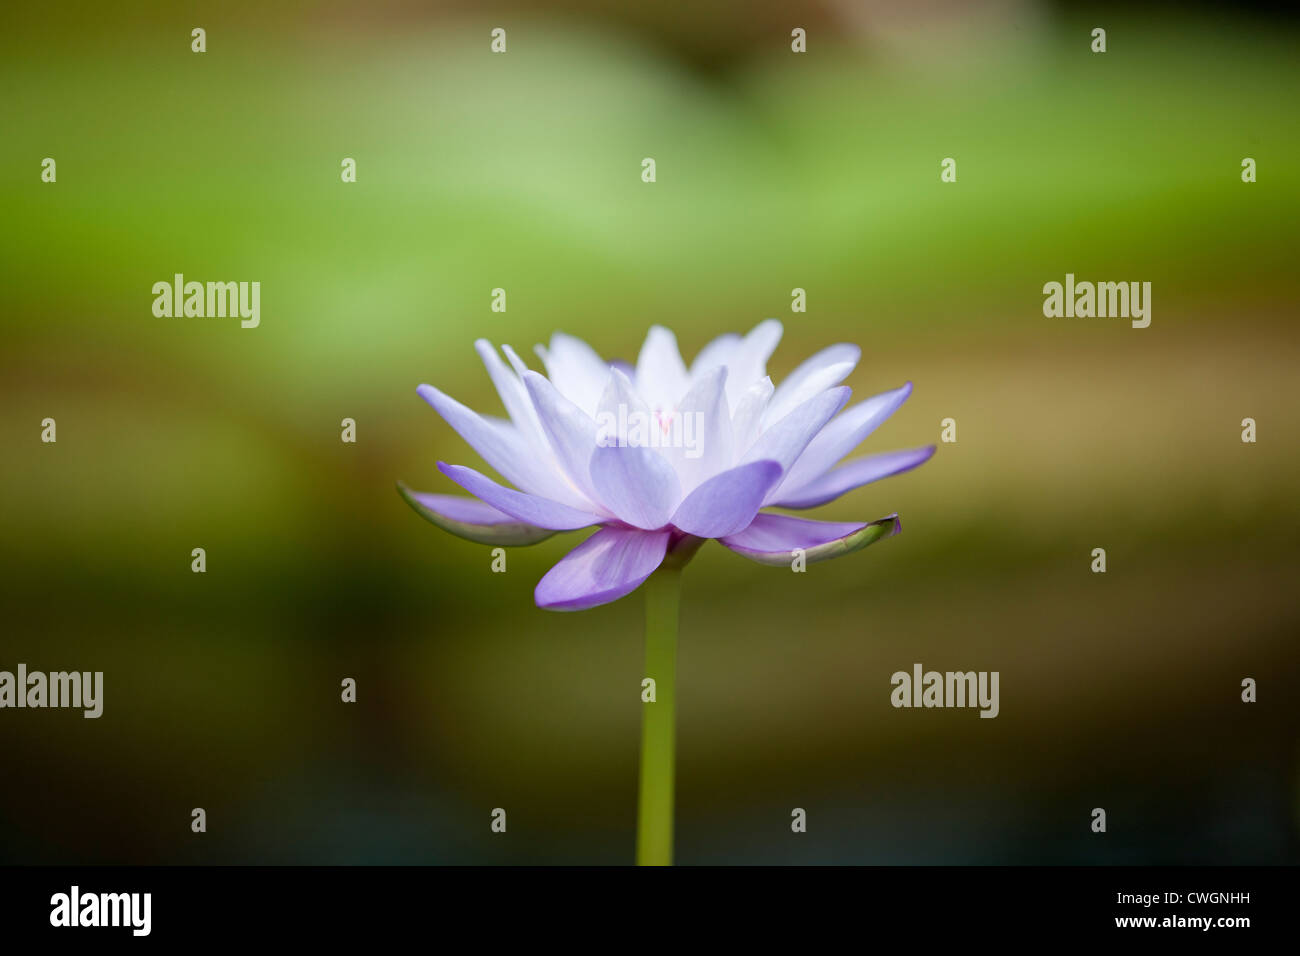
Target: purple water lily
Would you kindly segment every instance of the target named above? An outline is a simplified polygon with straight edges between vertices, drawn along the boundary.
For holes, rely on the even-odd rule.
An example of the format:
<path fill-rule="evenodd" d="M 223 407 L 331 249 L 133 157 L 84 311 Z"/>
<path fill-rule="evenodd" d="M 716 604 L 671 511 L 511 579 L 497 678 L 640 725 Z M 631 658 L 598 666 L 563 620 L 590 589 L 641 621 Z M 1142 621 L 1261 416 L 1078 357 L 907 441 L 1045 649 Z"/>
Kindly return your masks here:
<path fill-rule="evenodd" d="M 574 611 L 614 601 L 638 588 L 661 564 L 684 561 L 706 539 L 714 538 L 734 552 L 761 563 L 788 566 L 799 556 L 808 563 L 849 553 L 900 530 L 897 514 L 862 523 L 815 521 L 762 510 L 768 507 L 804 509 L 828 503 L 850 490 L 918 466 L 934 453 L 934 445 L 840 461 L 900 407 L 912 390 L 910 382 L 843 410 L 852 391 L 842 384 L 862 354 L 857 346 L 839 343 L 816 353 L 777 386 L 766 373 L 767 362 L 782 335 L 782 324 L 770 318 L 744 336 L 726 334 L 705 346 L 688 369 L 671 330 L 652 326 L 634 367 L 603 360 L 584 341 L 559 333 L 537 351 L 548 375 L 530 370 L 508 345 L 501 355 L 484 339 L 475 343 L 510 418 L 485 418 L 430 385 L 420 385 L 418 392 L 513 488 L 466 466 L 438 463 L 440 471 L 474 497 L 399 491 L 422 516 L 455 535 L 490 545 L 528 545 L 562 531 L 599 528 L 545 574 L 534 590 L 538 607 Z"/>
<path fill-rule="evenodd" d="M 646 584 L 646 648 L 636 860 L 643 865 L 672 864 L 676 653 L 681 568 L 705 540 L 715 538 L 732 551 L 761 563 L 793 566 L 849 553 L 900 530 L 897 514 L 866 523 L 823 522 L 763 511 L 764 507 L 811 508 L 833 500 L 853 488 L 917 467 L 934 453 L 933 446 L 840 461 L 898 408 L 911 392 L 910 382 L 844 410 L 851 389 L 841 385 L 861 356 L 856 345 L 832 345 L 807 360 L 775 387 L 765 367 L 783 332 L 779 321 L 767 319 L 745 336 L 724 335 L 704 347 L 688 370 L 669 329 L 651 327 L 635 367 L 602 360 L 587 344 L 561 333 L 537 350 L 548 376 L 530 370 L 507 345 L 502 356 L 484 339 L 475 343 L 509 415 L 509 420 L 484 418 L 429 385 L 417 391 L 512 487 L 507 487 L 469 467 L 439 463 L 440 470 L 474 497 L 399 491 L 422 516 L 456 535 L 491 545 L 531 545 L 560 531 L 599 528 L 557 563 L 537 584 L 534 600 L 543 609 L 576 610 L 611 602 Z"/>

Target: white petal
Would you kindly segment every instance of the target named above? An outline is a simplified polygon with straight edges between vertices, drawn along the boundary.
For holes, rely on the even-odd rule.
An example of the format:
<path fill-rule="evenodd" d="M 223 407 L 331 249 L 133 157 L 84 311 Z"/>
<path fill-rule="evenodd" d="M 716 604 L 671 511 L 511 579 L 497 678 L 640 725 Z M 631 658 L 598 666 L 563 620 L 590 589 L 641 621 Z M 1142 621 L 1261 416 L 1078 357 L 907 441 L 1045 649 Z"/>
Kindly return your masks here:
<path fill-rule="evenodd" d="M 524 374 L 524 383 L 537 411 L 543 428 L 560 466 L 579 491 L 594 502 L 598 499 L 589 475 L 589 463 L 596 446 L 596 424 L 587 414 L 559 393 L 550 381 L 538 373 L 528 370 Z"/>
<path fill-rule="evenodd" d="M 492 380 L 512 421 L 522 434 L 544 447 L 541 425 L 531 400 L 518 375 L 506 367 L 493 345 L 485 339 L 479 339 L 473 345 L 483 361 Z"/>
<path fill-rule="evenodd" d="M 660 441 L 659 421 L 636 392 L 626 374 L 614 369 L 600 400 L 596 421 L 598 446 L 589 466 L 593 485 L 601 505 L 629 524 L 644 528 L 661 528 L 681 499 L 680 483 L 673 468 L 653 443 Z"/>
<path fill-rule="evenodd" d="M 501 348 L 518 377 L 522 381 L 528 368 L 516 353 L 511 346 L 503 344 Z"/>
<path fill-rule="evenodd" d="M 728 365 L 727 397 L 731 407 L 736 408 L 746 389 L 766 375 L 766 364 L 780 340 L 783 330 L 781 323 L 775 319 L 769 319 L 762 322 L 747 334 L 737 347 Z"/>
<path fill-rule="evenodd" d="M 610 373 L 609 367 L 589 345 L 577 338 L 558 332 L 552 336 L 549 348 L 537 347 L 537 353 L 544 363 L 549 377 L 557 389 L 567 398 L 588 414 L 594 417 L 599 400 Z"/>
<path fill-rule="evenodd" d="M 655 410 L 671 410 L 689 387 L 689 380 L 674 334 L 669 330 L 657 325 L 650 328 L 637 360 L 635 382 L 637 393 Z"/>
<path fill-rule="evenodd" d="M 734 333 L 727 333 L 713 340 L 704 346 L 698 354 L 690 367 L 690 375 L 693 380 L 697 380 L 702 374 L 715 367 L 729 365 L 741 342 L 741 337 Z"/>
<path fill-rule="evenodd" d="M 687 495 L 702 482 L 732 465 L 733 432 L 725 394 L 726 367 L 716 366 L 698 380 L 681 399 L 676 411 L 669 420 L 668 445 L 663 451 L 679 478 L 683 495 Z"/>
<path fill-rule="evenodd" d="M 774 388 L 770 378 L 766 376 L 745 390 L 733 415 L 733 460 L 743 457 L 761 433 L 763 412 L 774 393 Z"/>
<path fill-rule="evenodd" d="M 598 403 L 595 418 L 597 429 L 597 445 L 608 444 L 633 444 L 649 447 L 651 443 L 651 430 L 659 428 L 659 422 L 649 407 L 637 393 L 629 377 L 619 369 L 611 369 L 611 373 Z"/>
<path fill-rule="evenodd" d="M 787 413 L 819 392 L 838 384 L 852 372 L 861 357 L 860 347 L 848 344 L 837 344 L 822 350 L 802 363 L 778 386 L 764 415 L 764 426 L 777 422 Z"/>

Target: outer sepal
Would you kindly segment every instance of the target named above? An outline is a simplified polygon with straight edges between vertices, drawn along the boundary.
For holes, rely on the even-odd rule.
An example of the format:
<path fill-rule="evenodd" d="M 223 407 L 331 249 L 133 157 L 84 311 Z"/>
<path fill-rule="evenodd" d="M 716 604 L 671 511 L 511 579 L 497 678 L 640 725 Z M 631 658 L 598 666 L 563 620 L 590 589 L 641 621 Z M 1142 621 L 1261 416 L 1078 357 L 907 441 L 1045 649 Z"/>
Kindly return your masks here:
<path fill-rule="evenodd" d="M 458 519 L 435 511 L 439 499 L 451 497 L 414 492 L 398 480 L 397 489 L 402 498 L 421 516 L 451 534 L 476 543 L 497 546 L 524 546 L 538 543 L 557 534 L 555 530 L 540 528 L 518 520 L 474 499 L 464 498 L 465 504 L 482 505 L 472 510 L 476 516 L 471 520 L 467 514 Z"/>

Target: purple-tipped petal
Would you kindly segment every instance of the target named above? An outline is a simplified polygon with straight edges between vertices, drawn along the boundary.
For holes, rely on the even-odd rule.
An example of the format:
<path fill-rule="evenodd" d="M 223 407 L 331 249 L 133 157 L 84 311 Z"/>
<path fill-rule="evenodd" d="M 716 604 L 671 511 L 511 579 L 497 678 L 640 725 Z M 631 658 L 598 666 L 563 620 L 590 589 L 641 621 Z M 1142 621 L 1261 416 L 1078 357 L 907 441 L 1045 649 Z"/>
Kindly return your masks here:
<path fill-rule="evenodd" d="M 560 503 L 504 487 L 471 468 L 438 462 L 438 467 L 447 477 L 475 496 L 498 510 L 519 520 L 538 527 L 556 530 L 573 530 L 604 522 L 608 518 L 579 510 Z"/>
<path fill-rule="evenodd" d="M 475 412 L 431 385 L 423 384 L 417 388 L 417 393 L 492 467 L 513 483 L 525 488 L 528 484 L 528 469 L 524 468 L 517 449 L 511 445 L 502 431 L 494 427 Z"/>
<path fill-rule="evenodd" d="M 418 387 L 417 393 L 439 413 L 450 426 L 494 469 L 509 482 L 524 491 L 577 507 L 586 503 L 583 496 L 563 481 L 556 471 L 551 454 L 541 455 L 536 447 L 521 438 L 516 429 L 503 422 L 485 419 L 433 386 L 425 384 Z"/>
<path fill-rule="evenodd" d="M 787 476 L 777 491 L 777 497 L 800 489 L 825 474 L 895 412 L 912 393 L 912 384 L 908 381 L 903 386 L 871 397 L 850 408 L 830 422 L 808 445 L 797 461 L 787 468 Z"/>
<path fill-rule="evenodd" d="M 759 563 L 775 566 L 790 566 L 797 550 L 802 551 L 805 563 L 810 563 L 844 555 L 863 548 L 877 540 L 897 534 L 902 530 L 897 514 L 868 523 L 820 522 L 783 515 L 765 513 L 757 516 L 747 529 L 721 539 L 721 543 L 731 550 Z"/>
<path fill-rule="evenodd" d="M 811 508 L 827 503 L 860 486 L 907 471 L 924 463 L 934 454 L 936 446 L 931 445 L 915 449 L 893 451 L 851 460 L 796 490 L 787 491 L 782 488 L 773 504 L 790 508 Z"/>
<path fill-rule="evenodd" d="M 783 471 L 777 462 L 765 460 L 741 465 L 723 472 L 704 482 L 686 497 L 672 517 L 672 524 L 684 532 L 703 538 L 718 538 L 740 532 L 751 524 L 767 493 L 781 477 Z"/>
<path fill-rule="evenodd" d="M 541 528 L 521 521 L 475 498 L 415 492 L 398 481 L 398 492 L 415 511 L 427 520 L 454 535 L 482 544 L 502 546 L 525 546 L 547 539 L 555 534 L 556 530 Z"/>
<path fill-rule="evenodd" d="M 649 530 L 661 528 L 667 524 L 681 497 L 680 483 L 670 464 L 655 449 L 632 445 L 609 445 L 596 448 L 589 465 L 592 482 L 601 504 L 621 520 L 638 528 Z"/>
<path fill-rule="evenodd" d="M 778 462 L 784 471 L 788 471 L 816 435 L 846 403 L 851 393 L 849 387 L 841 386 L 826 390 L 798 407 L 763 432 L 744 455 L 744 461 L 771 460 Z"/>
<path fill-rule="evenodd" d="M 580 610 L 611 602 L 635 590 L 664 560 L 670 532 L 650 532 L 606 526 L 565 556 L 542 577 L 535 590 L 535 601 L 539 607 L 555 610 Z"/>

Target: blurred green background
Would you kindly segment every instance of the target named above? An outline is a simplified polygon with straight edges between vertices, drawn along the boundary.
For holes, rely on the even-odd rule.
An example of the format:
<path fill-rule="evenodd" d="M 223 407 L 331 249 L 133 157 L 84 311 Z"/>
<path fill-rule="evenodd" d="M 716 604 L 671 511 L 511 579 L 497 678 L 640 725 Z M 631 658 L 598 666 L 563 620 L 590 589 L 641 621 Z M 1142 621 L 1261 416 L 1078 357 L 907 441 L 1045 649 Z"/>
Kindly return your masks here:
<path fill-rule="evenodd" d="M 815 515 L 845 521 L 901 512 L 902 536 L 793 576 L 708 545 L 686 572 L 679 671 L 678 860 L 683 863 L 1300 863 L 1298 383 L 1296 21 L 1263 8 L 966 5 L 668 3 L 619 12 L 592 1 L 534 5 L 88 3 L 6 8 L 0 38 L 0 258 L 4 273 L 0 669 L 105 671 L 105 712 L 0 711 L 0 860 L 7 862 L 623 863 L 632 860 L 642 646 L 640 596 L 576 615 L 534 608 L 534 582 L 578 540 L 570 535 L 510 553 L 507 574 L 491 574 L 489 552 L 422 522 L 393 492 L 399 477 L 420 490 L 453 491 L 434 463 L 479 461 L 413 390 L 426 381 L 493 415 L 500 405 L 471 347 L 480 335 L 525 350 L 563 328 L 612 358 L 633 358 L 650 323 L 672 326 L 688 358 L 708 339 L 776 315 L 787 325 L 773 378 L 832 341 L 861 343 L 865 358 L 849 381 L 859 398 L 912 379 L 916 394 L 862 451 L 935 443 L 941 418 L 955 418 L 959 436 L 921 470 L 855 491 Z M 1001 716 L 891 708 L 889 675 L 912 666 L 1001 671 Z M 1152 324 L 1043 318 L 1041 285 L 1065 276 L 1153 283 Z M 245 331 L 235 319 L 155 319 L 150 286 L 179 272 L 192 279 L 261 281 L 261 327 Z M 488 53 L 494 26 L 508 29 L 508 54 Z M 808 29 L 808 54 L 790 53 L 792 27 Z M 790 808 L 808 810 L 808 833 L 790 833 Z M 1109 833 L 1090 833 L 1091 808 L 1108 810 Z M 1092 27 L 1108 29 L 1108 53 L 1089 52 Z M 190 833 L 190 808 L 207 809 L 208 833 Z M 492 808 L 508 810 L 508 834 L 489 832 Z M 1109 572 L 1089 572 L 1092 548 L 1107 548 Z M 40 443 L 42 418 L 58 420 L 58 444 Z M 1240 703 L 1245 676 L 1259 680 L 1259 703 Z M 357 420 L 358 444 L 339 442 L 342 418 Z M 808 290 L 808 313 L 790 313 L 792 288 Z M 358 703 L 339 702 L 343 677 L 357 679 Z M 951 155 L 959 181 L 940 184 L 939 161 Z M 357 159 L 358 182 L 340 182 L 341 158 Z M 207 574 L 190 573 L 193 547 L 207 549 Z M 1258 160 L 1258 183 L 1240 182 L 1244 156 Z M 508 313 L 489 311 L 494 287 L 508 290 Z M 1239 441 L 1245 416 L 1258 420 L 1258 443 Z M 207 53 L 189 52 L 194 26 L 207 29 Z M 45 156 L 57 159 L 57 184 L 39 181 Z M 658 182 L 640 182 L 645 156 L 657 159 Z"/>

